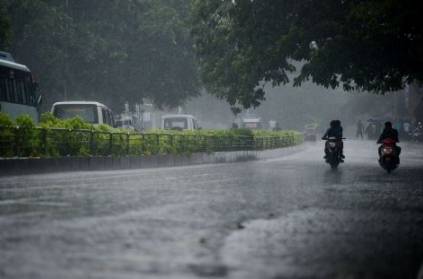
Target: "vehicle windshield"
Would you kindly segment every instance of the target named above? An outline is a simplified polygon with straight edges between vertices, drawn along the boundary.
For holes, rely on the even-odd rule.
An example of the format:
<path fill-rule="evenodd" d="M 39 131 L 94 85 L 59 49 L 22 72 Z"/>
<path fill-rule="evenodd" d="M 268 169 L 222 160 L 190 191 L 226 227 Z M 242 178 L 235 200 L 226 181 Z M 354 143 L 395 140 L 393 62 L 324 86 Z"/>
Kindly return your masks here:
<path fill-rule="evenodd" d="M 14 69 L 0 65 L 0 101 L 30 106 L 36 106 L 36 100 L 34 83 L 32 81 L 31 73 L 29 72 Z M 13 80 L 10 76 L 10 72 L 13 72 Z"/>
<path fill-rule="evenodd" d="M 132 121 L 130 120 L 120 120 L 116 121 L 116 124 L 118 127 L 126 125 L 132 125 Z"/>
<path fill-rule="evenodd" d="M 261 128 L 261 123 L 259 122 L 248 122 L 246 121 L 243 123 L 244 127 L 244 128 L 253 129 L 257 129 Z"/>
<path fill-rule="evenodd" d="M 181 117 L 177 118 L 168 118 L 164 119 L 164 128 L 167 129 L 187 129 L 188 127 L 188 123 L 186 118 L 182 118 Z"/>
<path fill-rule="evenodd" d="M 76 117 L 80 117 L 84 120 L 90 123 L 98 123 L 97 107 L 96 105 L 86 104 L 66 104 L 61 105 L 56 105 L 53 112 L 54 116 L 60 119 L 66 119 Z"/>

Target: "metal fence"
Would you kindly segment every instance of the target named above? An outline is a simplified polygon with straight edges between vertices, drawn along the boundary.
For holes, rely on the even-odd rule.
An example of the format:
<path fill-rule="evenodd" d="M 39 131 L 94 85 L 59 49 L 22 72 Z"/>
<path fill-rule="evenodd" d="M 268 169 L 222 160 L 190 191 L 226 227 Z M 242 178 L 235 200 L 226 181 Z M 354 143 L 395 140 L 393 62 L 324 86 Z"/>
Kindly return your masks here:
<path fill-rule="evenodd" d="M 80 156 L 145 156 L 157 154 L 185 154 L 197 152 L 208 152 L 270 149 L 284 147 L 295 144 L 297 139 L 292 136 L 257 137 L 253 135 L 223 135 L 218 136 L 205 134 L 163 133 L 139 133 L 103 132 L 96 130 L 86 130 L 55 128 L 38 128 L 4 127 L 0 126 L 0 157 L 47 157 Z"/>

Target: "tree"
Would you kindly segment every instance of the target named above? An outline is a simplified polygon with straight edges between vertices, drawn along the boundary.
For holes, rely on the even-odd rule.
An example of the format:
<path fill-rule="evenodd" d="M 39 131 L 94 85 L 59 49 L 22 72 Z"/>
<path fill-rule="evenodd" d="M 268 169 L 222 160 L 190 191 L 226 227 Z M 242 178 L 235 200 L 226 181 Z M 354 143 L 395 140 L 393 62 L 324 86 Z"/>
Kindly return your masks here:
<path fill-rule="evenodd" d="M 55 101 L 66 99 L 74 99 L 97 100 L 105 103 L 117 110 L 121 109 L 124 101 L 139 102 L 146 97 L 152 100 L 156 105 L 173 107 L 181 104 L 188 98 L 199 93 L 197 72 L 190 34 L 186 21 L 189 4 L 181 0 L 115 0 L 105 1 L 101 0 L 79 1 L 51 0 L 0 0 L 5 1 L 12 28 L 12 37 L 10 50 L 18 61 L 29 66 L 39 81 L 41 90 L 47 105 Z"/>
<path fill-rule="evenodd" d="M 289 73 L 297 71 L 295 61 L 300 61 L 300 70 L 293 80 L 298 87 L 303 82 L 310 79 L 315 83 L 332 88 L 341 86 L 346 90 L 365 90 L 380 93 L 401 89 L 405 84 L 415 80 L 423 81 L 422 63 L 423 59 L 423 30 L 420 23 L 420 10 L 416 6 L 416 1 L 408 0 L 403 1 L 387 0 L 372 1 L 368 0 L 293 0 L 275 1 L 271 0 L 251 1 L 236 1 L 192 0 L 193 24 L 192 31 L 204 81 L 209 91 L 226 100 L 232 105 L 241 105 L 245 107 L 258 106 L 264 98 L 264 84 L 269 81 L 276 85 L 289 83 Z"/>
<path fill-rule="evenodd" d="M 4 0 L 0 0 L 0 50 L 7 48 L 10 38 L 10 21 L 7 15 L 7 13 L 5 5 Z"/>

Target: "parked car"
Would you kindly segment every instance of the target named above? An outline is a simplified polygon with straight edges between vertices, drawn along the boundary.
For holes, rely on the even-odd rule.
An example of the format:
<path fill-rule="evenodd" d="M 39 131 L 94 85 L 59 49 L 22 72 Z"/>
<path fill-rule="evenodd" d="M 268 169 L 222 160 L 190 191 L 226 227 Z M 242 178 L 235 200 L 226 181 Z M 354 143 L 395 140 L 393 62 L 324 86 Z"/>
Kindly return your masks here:
<path fill-rule="evenodd" d="M 163 115 L 161 119 L 161 129 L 182 130 L 193 130 L 200 129 L 198 122 L 194 116 L 189 114 L 170 114 L 166 115 Z"/>
<path fill-rule="evenodd" d="M 106 124 L 110 126 L 114 127 L 114 119 L 112 111 L 108 107 L 101 103 L 93 101 L 65 101 L 63 102 L 57 102 L 52 105 L 51 112 L 54 116 L 60 119 L 67 119 L 75 117 L 80 117 L 87 122 L 95 125 Z"/>

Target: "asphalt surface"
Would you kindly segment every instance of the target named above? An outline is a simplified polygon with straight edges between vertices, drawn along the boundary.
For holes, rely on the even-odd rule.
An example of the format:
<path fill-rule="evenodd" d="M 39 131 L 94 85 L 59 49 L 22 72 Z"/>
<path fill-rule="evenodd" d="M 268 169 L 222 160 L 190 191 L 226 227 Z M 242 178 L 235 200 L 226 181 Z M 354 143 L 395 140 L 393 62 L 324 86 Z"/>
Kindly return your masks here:
<path fill-rule="evenodd" d="M 123 171 L 64 173 L 0 178 L 0 278 L 38 279 L 75 278 L 240 278 L 270 278 L 274 279 L 291 278 L 415 278 L 423 261 L 423 146 L 403 144 L 401 167 L 389 176 L 376 163 L 376 144 L 369 142 L 346 141 L 345 145 L 346 161 L 337 171 L 333 171 L 322 161 L 323 143 L 308 145 L 300 152 L 278 158 L 238 163 Z"/>

